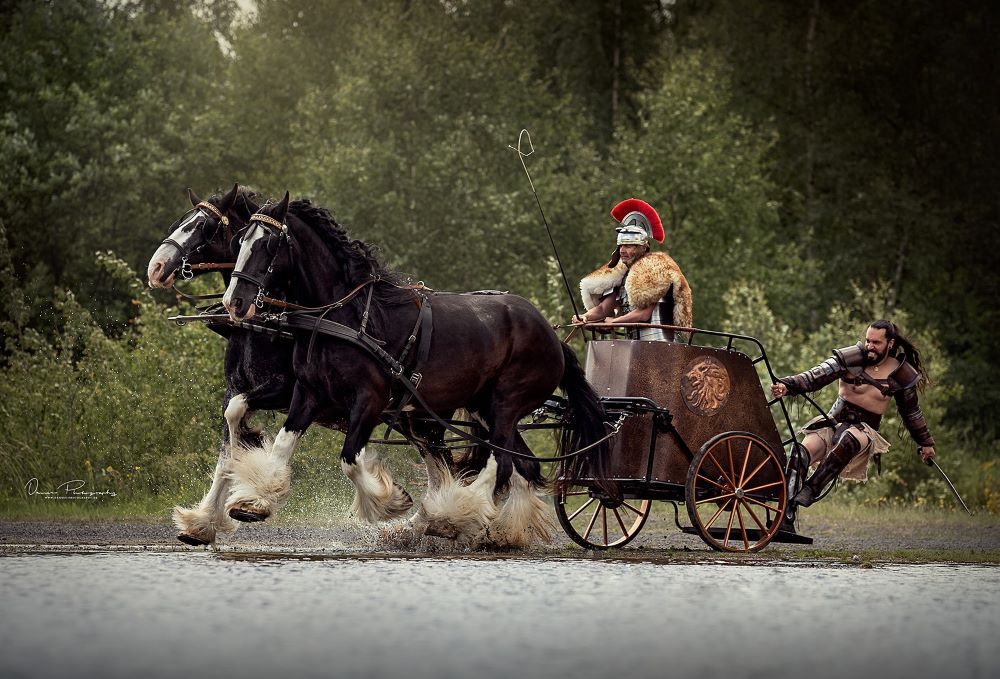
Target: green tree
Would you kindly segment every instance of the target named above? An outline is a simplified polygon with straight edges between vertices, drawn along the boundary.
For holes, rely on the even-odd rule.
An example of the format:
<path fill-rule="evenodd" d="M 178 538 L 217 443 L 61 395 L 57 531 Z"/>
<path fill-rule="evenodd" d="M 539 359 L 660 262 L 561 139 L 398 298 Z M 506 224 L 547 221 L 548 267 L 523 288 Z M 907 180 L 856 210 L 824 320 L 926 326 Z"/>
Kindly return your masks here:
<path fill-rule="evenodd" d="M 213 93 L 222 73 L 223 56 L 210 22 L 188 9 L 165 3 L 111 5 L 93 0 L 71 0 L 55 3 L 15 2 L 5 18 L 0 55 L 0 181 L 6 189 L 0 197 L 0 212 L 6 224 L 19 278 L 29 282 L 28 295 L 42 307 L 53 285 L 71 284 L 81 292 L 80 300 L 107 327 L 121 327 L 128 314 L 120 292 L 112 291 L 92 264 L 94 251 L 112 245 L 135 265 L 144 261 L 165 226 L 175 218 L 184 182 L 217 175 L 217 170 L 203 166 L 197 143 L 187 135 L 197 119 L 214 106 Z"/>

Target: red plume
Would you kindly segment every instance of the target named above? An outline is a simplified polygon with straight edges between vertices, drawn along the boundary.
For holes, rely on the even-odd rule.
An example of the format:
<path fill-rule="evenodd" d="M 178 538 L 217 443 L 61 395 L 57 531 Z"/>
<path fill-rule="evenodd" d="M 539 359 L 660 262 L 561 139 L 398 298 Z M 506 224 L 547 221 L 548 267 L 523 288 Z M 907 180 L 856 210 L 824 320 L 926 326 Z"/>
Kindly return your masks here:
<path fill-rule="evenodd" d="M 625 216 L 632 212 L 640 212 L 645 216 L 651 226 L 652 231 L 651 236 L 656 242 L 662 243 L 665 235 L 663 226 L 659 216 L 653 207 L 644 201 L 635 198 L 631 198 L 618 203 L 611 211 L 611 216 L 620 223 Z"/>

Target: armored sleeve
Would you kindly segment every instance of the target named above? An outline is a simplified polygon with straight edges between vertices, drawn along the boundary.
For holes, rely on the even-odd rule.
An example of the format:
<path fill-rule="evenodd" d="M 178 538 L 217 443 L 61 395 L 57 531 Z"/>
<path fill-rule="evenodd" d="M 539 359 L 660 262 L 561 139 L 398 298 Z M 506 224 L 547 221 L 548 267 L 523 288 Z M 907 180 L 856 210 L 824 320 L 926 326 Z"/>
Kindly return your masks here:
<path fill-rule="evenodd" d="M 800 394 L 815 391 L 835 381 L 845 374 L 846 369 L 836 357 L 831 357 L 814 368 L 796 375 L 778 378 L 778 381 L 785 385 L 791 394 Z"/>
<path fill-rule="evenodd" d="M 920 380 L 920 374 L 913 366 L 903 362 L 890 378 L 890 383 L 900 416 L 906 428 L 915 442 L 922 447 L 933 447 L 935 444 L 918 403 L 917 386 Z"/>

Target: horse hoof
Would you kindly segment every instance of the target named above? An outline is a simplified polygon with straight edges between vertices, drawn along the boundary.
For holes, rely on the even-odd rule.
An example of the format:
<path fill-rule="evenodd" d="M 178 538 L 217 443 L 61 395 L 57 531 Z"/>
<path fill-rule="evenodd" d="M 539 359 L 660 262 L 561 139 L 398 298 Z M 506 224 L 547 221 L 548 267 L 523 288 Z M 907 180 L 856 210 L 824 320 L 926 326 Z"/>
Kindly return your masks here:
<path fill-rule="evenodd" d="M 186 533 L 179 533 L 176 538 L 183 543 L 192 546 L 202 546 L 209 545 L 211 542 Z"/>
<path fill-rule="evenodd" d="M 231 518 L 239 521 L 248 523 L 261 522 L 267 519 L 269 515 L 261 513 L 250 511 L 246 509 L 238 507 L 234 507 L 227 512 Z"/>
<path fill-rule="evenodd" d="M 453 540 L 458 537 L 458 531 L 456 527 L 448 521 L 436 520 L 431 520 L 424 529 L 424 534 L 426 535 Z"/>

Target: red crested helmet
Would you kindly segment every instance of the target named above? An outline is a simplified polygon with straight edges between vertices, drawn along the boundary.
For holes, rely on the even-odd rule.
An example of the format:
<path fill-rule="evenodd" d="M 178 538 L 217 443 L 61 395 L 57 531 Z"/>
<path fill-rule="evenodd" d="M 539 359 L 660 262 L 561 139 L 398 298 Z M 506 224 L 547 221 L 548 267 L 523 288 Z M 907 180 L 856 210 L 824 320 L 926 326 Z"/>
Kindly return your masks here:
<path fill-rule="evenodd" d="M 635 198 L 631 198 L 620 202 L 611 211 L 611 216 L 622 225 L 616 229 L 618 233 L 617 245 L 630 244 L 645 244 L 649 237 L 662 244 L 665 235 L 661 219 L 653 207 L 644 201 Z"/>

